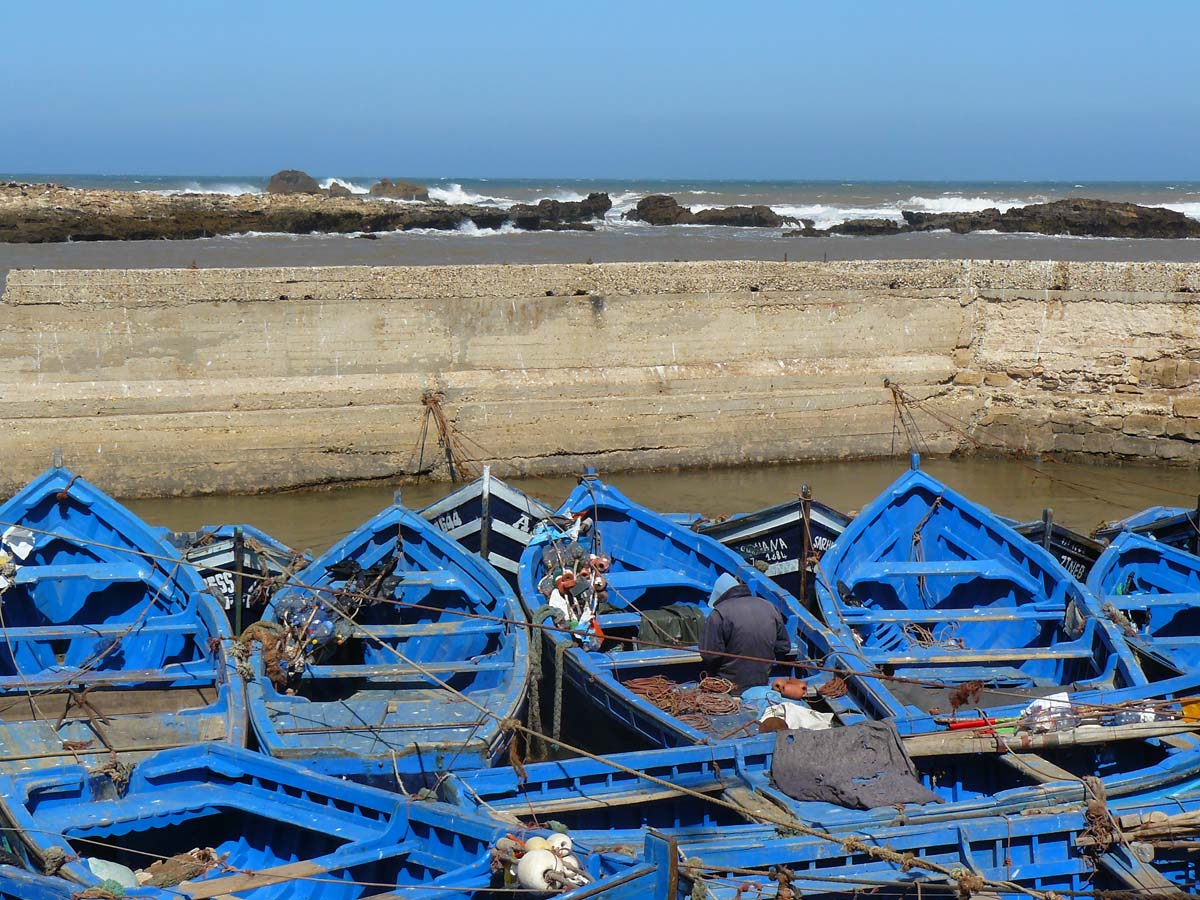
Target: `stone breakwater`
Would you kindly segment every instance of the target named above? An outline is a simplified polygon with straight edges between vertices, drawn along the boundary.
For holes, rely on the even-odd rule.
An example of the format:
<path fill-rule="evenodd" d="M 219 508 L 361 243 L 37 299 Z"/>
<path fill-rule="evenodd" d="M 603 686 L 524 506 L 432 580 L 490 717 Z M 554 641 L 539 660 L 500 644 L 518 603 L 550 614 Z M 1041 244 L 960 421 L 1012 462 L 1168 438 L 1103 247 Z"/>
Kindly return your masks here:
<path fill-rule="evenodd" d="M 68 466 L 124 496 L 254 491 L 410 475 L 417 471 L 423 392 L 437 390 L 454 425 L 500 474 L 572 472 L 589 463 L 606 470 L 880 456 L 901 445 L 887 378 L 938 412 L 947 424 L 915 411 L 929 451 L 942 454 L 990 448 L 1061 456 L 1194 464 L 1200 460 L 1200 266 L 1171 264 L 918 261 L 862 261 L 846 263 L 698 263 L 380 268 L 12 271 L 0 307 L 0 445 L 5 461 L 0 490 L 11 492 L 49 464 L 53 448 L 62 447 Z"/>
<path fill-rule="evenodd" d="M 0 183 L 0 243 L 47 243 L 73 241 L 187 239 L 254 232 L 298 234 L 321 233 L 367 233 L 421 229 L 452 230 L 467 226 L 494 229 L 509 226 L 525 230 L 593 230 L 589 220 L 604 216 L 612 204 L 607 194 L 596 193 L 580 201 L 544 200 L 537 204 L 520 204 L 507 208 L 427 202 L 392 202 L 404 198 L 407 187 L 363 199 L 343 193 L 309 193 L 303 192 L 227 195 L 199 194 L 164 195 L 155 193 L 69 188 L 59 184 Z"/>

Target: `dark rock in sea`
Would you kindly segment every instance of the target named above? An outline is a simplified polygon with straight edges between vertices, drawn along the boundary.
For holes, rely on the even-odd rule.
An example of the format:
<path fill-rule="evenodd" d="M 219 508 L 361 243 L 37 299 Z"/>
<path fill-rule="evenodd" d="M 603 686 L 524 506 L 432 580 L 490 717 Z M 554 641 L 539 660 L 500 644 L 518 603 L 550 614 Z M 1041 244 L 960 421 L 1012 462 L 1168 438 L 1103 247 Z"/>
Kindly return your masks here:
<path fill-rule="evenodd" d="M 406 181 L 384 178 L 371 187 L 369 192 L 371 196 L 389 199 L 428 202 L 430 199 L 427 187 Z"/>
<path fill-rule="evenodd" d="M 591 193 L 582 201 L 560 201 L 549 199 L 542 199 L 537 205 L 525 204 L 516 204 L 509 208 L 508 215 L 514 226 L 524 230 L 593 230 L 590 225 L 587 229 L 565 229 L 565 226 L 582 223 L 592 219 L 602 218 L 612 208 L 612 201 L 607 193 Z"/>
<path fill-rule="evenodd" d="M 999 209 L 993 207 L 979 211 L 955 213 L 930 213 L 910 211 L 902 211 L 902 215 L 911 231 L 949 230 L 955 233 L 963 234 L 979 230 L 998 230 L 1002 214 Z"/>
<path fill-rule="evenodd" d="M 779 227 L 785 224 L 799 224 L 795 217 L 781 216 L 767 205 L 750 206 L 734 206 L 717 209 L 705 209 L 692 214 L 692 224 L 744 227 L 765 227 L 770 228 Z"/>
<path fill-rule="evenodd" d="M 355 196 L 351 190 L 339 182 L 333 180 L 325 192 L 331 197 L 350 197 Z"/>
<path fill-rule="evenodd" d="M 866 236 L 889 235 L 905 232 L 911 230 L 908 226 L 902 225 L 890 219 L 876 218 L 848 220 L 829 228 L 828 233 L 835 234 Z"/>
<path fill-rule="evenodd" d="M 651 194 L 640 199 L 635 208 L 624 213 L 624 219 L 644 221 L 652 225 L 665 225 L 686 224 L 690 223 L 692 214 L 690 210 L 680 206 L 673 196 L 659 194 Z"/>
<path fill-rule="evenodd" d="M 305 172 L 297 170 L 282 170 L 272 175 L 268 184 L 267 192 L 271 194 L 318 194 L 322 191 L 317 181 Z"/>
<path fill-rule="evenodd" d="M 904 211 L 903 216 L 912 230 L 925 231 L 946 229 L 963 234 L 974 231 L 991 230 L 1009 233 L 1023 232 L 1050 235 L 1144 238 L 1177 238 L 1200 237 L 1200 222 L 1171 209 L 1094 199 L 1073 198 L 1015 208 L 1002 213 L 998 209 L 992 208 L 977 212 L 955 213 L 927 213 Z"/>
<path fill-rule="evenodd" d="M 626 219 L 644 221 L 652 225 L 676 225 L 685 224 L 718 225 L 742 227 L 779 227 L 785 224 L 799 224 L 798 220 L 792 217 L 781 216 L 767 206 L 733 206 L 719 209 L 711 208 L 695 212 L 679 205 L 675 198 L 667 195 L 655 194 L 641 198 L 635 208 L 623 214 Z"/>

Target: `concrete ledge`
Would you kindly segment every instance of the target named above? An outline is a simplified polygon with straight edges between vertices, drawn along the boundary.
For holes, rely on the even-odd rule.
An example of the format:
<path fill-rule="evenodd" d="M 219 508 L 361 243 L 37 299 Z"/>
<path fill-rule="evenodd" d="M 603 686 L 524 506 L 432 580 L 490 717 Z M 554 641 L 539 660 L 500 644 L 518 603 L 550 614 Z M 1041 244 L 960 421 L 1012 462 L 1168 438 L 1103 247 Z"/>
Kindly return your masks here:
<path fill-rule="evenodd" d="M 248 491 L 414 474 L 424 391 L 438 390 L 456 427 L 503 473 L 576 471 L 589 462 L 613 469 L 878 456 L 891 450 L 895 412 L 886 377 L 963 424 L 970 438 L 918 411 L 918 422 L 934 453 L 1013 445 L 1033 452 L 1151 458 L 1174 464 L 1200 462 L 1200 265 L 889 260 L 829 263 L 730 262 L 452 267 L 13 271 L 0 307 L 0 410 L 8 424 L 0 438 L 6 459 L 0 489 L 10 493 L 46 466 L 55 445 L 84 474 L 123 496 Z"/>

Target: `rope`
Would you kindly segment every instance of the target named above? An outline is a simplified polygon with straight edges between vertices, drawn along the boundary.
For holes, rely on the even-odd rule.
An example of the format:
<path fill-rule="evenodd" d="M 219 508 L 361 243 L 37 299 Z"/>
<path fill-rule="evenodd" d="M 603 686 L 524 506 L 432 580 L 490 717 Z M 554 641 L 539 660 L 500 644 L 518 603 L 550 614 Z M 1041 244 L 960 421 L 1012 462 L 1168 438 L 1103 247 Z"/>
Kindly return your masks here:
<path fill-rule="evenodd" d="M 368 596 L 320 585 L 291 581 L 291 585 L 308 591 L 342 595 L 375 603 L 454 616 L 475 621 L 485 621 L 571 636 L 572 632 L 554 626 L 461 609 L 439 607 L 410 601 Z M 896 675 L 879 670 L 864 657 L 859 657 L 870 666 L 865 673 L 824 665 L 822 661 L 811 658 L 788 660 L 789 665 L 840 678 L 866 678 L 938 689 L 950 689 L 958 684 L 929 678 L 916 678 Z M 36 533 L 73 540 L 79 544 L 117 550 L 148 559 L 199 568 L 196 564 L 178 558 L 122 546 L 112 545 L 21 525 Z M 1166 706 L 1180 701 L 1135 700 L 1103 704 L 1083 704 L 1072 701 L 1074 706 L 1095 712 L 1112 712 L 1156 702 Z M 714 650 L 705 652 L 725 659 L 777 663 L 777 659 Z M 1007 696 L 1019 701 L 1028 701 L 1028 695 L 1017 691 L 994 687 L 989 692 L 1001 696 Z M 829 591 L 834 592 L 819 560 L 815 560 L 814 572 Z M 644 646 L 665 649 L 679 649 L 677 644 L 655 642 L 639 638 L 638 643 Z M 260 580 L 261 576 L 244 572 L 244 578 Z M 214 566 L 211 571 L 235 571 Z M 0 527 L 6 527 L 15 523 L 0 521 Z M 10 706 L 0 706 L 1 712 Z"/>
<path fill-rule="evenodd" d="M 979 449 L 996 451 L 1001 450 L 1010 459 L 1040 476 L 1072 488 L 1089 497 L 1109 503 L 1117 502 L 1111 498 L 1095 492 L 1087 486 L 1058 475 L 1050 474 L 1024 461 L 1027 454 L 1025 450 L 1002 438 L 991 438 L 997 443 L 990 445 L 985 443 L 966 429 L 985 427 L 974 425 L 956 416 L 930 408 L 927 402 L 916 398 L 894 382 L 885 379 L 885 387 L 889 388 L 900 405 L 919 409 Z M 1139 488 L 1185 497 L 1194 502 L 1196 498 L 1194 493 L 1168 487 L 1160 483 L 1145 483 L 1110 473 L 1106 473 L 1106 479 Z"/>
<path fill-rule="evenodd" d="M 911 855 L 898 853 L 890 848 L 867 845 L 855 836 L 840 837 L 817 828 L 806 825 L 791 817 L 764 808 L 756 816 L 765 822 L 795 832 L 828 841 L 851 853 L 862 853 L 874 858 L 942 874 L 960 886 L 960 890 L 990 887 L 1001 890 L 1021 891 L 1038 900 L 1048 900 L 1044 892 L 1031 890 L 1009 882 L 990 882 L 928 860 L 914 859 Z M 744 816 L 745 810 L 736 804 L 674 783 L 556 739 L 556 743 L 570 752 L 684 795 L 720 806 Z M 546 737 L 534 733 L 529 727 L 513 720 L 506 720 L 438 677 L 418 662 L 411 659 L 391 645 L 364 631 L 363 635 L 394 655 L 404 664 L 414 668 L 432 682 L 476 709 L 481 714 L 509 724 L 514 732 L 521 732 L 533 737 Z M 348 618 L 337 606 L 321 600 L 335 614 Z M 352 620 L 347 621 L 351 626 L 361 628 Z"/>
<path fill-rule="evenodd" d="M 706 731 L 712 728 L 711 718 L 733 714 L 741 709 L 741 699 L 729 695 L 734 684 L 726 679 L 711 677 L 702 672 L 698 685 L 693 688 L 686 688 L 662 675 L 646 676 L 621 682 L 627 689 L 683 722 L 698 730 Z"/>

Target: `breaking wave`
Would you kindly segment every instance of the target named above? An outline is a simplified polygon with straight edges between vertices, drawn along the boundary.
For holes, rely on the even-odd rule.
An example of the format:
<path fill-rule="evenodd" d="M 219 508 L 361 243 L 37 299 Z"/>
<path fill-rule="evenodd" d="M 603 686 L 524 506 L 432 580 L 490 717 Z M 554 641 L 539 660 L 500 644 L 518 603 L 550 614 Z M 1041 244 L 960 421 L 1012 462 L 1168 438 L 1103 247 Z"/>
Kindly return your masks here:
<path fill-rule="evenodd" d="M 142 193 L 153 193 L 168 196 L 175 196 L 183 194 L 211 194 L 235 196 L 245 194 L 263 194 L 263 189 L 252 184 L 236 183 L 222 183 L 204 184 L 194 181 L 188 181 L 177 187 L 163 189 L 143 190 Z"/>
<path fill-rule="evenodd" d="M 359 195 L 364 195 L 369 193 L 369 187 L 351 182 L 344 179 L 334 177 L 330 177 L 319 181 L 319 186 L 323 189 L 327 189 L 335 183 L 339 184 L 354 194 Z"/>
<path fill-rule="evenodd" d="M 428 188 L 430 198 L 450 204 L 509 206 L 517 202 L 511 198 L 499 197 L 476 193 L 466 189 L 459 183 L 450 183 L 440 186 L 432 186 Z"/>

